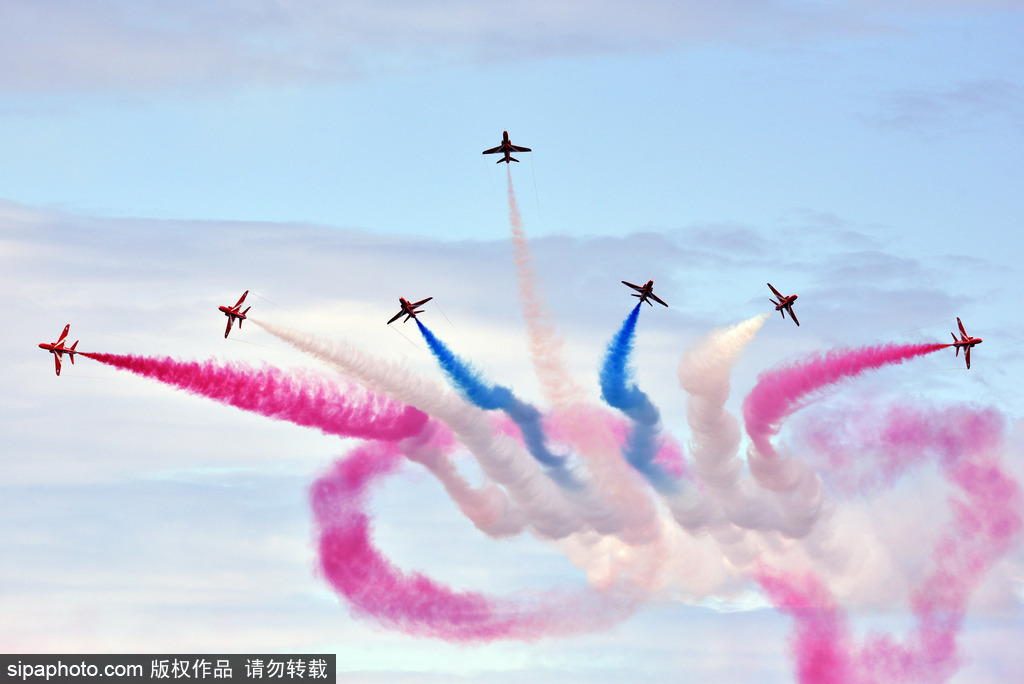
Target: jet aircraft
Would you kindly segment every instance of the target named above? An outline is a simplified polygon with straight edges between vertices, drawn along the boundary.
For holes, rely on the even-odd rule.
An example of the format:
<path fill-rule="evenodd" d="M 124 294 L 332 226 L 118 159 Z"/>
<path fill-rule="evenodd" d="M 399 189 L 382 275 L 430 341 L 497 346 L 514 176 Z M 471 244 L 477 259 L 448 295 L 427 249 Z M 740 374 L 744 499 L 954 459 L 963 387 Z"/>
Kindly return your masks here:
<path fill-rule="evenodd" d="M 497 160 L 497 163 L 505 162 L 507 164 L 511 161 L 520 161 L 511 156 L 511 152 L 531 152 L 531 148 L 513 145 L 511 144 L 507 131 L 503 131 L 503 140 L 499 146 L 485 150 L 482 154 L 504 154 L 503 158 Z"/>
<path fill-rule="evenodd" d="M 620 281 L 640 294 L 631 294 L 635 297 L 639 297 L 640 303 L 646 302 L 651 306 L 650 298 L 667 307 L 667 304 L 653 293 L 653 280 L 649 280 L 645 285 L 640 286 L 624 281 Z"/>
<path fill-rule="evenodd" d="M 798 297 L 797 293 L 788 296 L 784 296 L 769 283 L 768 286 L 780 301 L 770 300 L 775 306 L 775 308 L 785 319 L 785 311 L 788 310 L 793 320 L 798 327 L 800 325 L 796 315 L 792 308 L 792 305 Z"/>
<path fill-rule="evenodd" d="M 236 318 L 241 329 L 242 321 L 246 319 L 246 315 L 252 306 L 246 308 L 243 312 L 239 310 L 249 291 L 247 289 L 242 295 L 234 306 L 228 306 L 222 305 L 218 307 L 220 311 L 224 313 L 228 320 L 224 336 L 226 339 Z"/>
<path fill-rule="evenodd" d="M 959 317 L 957 317 L 958 326 L 962 337 L 958 340 L 955 333 L 951 333 L 954 341 L 952 345 L 956 348 L 956 356 L 958 356 L 961 348 L 964 348 L 966 364 L 968 370 L 970 367 L 970 356 L 971 348 L 976 345 L 982 343 L 983 338 L 973 337 L 966 334 L 964 327 Z"/>
<path fill-rule="evenodd" d="M 60 375 L 62 359 L 62 354 L 67 353 L 73 365 L 74 359 L 75 349 L 78 343 L 78 339 L 69 348 L 64 345 L 69 332 L 70 324 L 65 327 L 58 340 L 53 343 L 39 343 L 39 347 L 48 351 L 54 354 L 56 376 Z"/>
<path fill-rule="evenodd" d="M 400 311 L 387 322 L 390 324 L 405 314 L 406 318 L 403 322 L 407 322 L 411 318 L 415 318 L 417 314 L 422 313 L 422 310 L 418 310 L 416 308 L 433 299 L 431 297 L 412 303 L 411 303 L 400 296 Z"/>

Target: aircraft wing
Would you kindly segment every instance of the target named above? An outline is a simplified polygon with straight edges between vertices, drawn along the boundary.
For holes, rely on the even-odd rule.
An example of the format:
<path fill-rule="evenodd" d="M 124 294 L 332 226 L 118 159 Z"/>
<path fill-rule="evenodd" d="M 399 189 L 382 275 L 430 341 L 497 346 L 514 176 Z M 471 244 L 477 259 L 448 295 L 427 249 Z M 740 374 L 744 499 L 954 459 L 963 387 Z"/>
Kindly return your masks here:
<path fill-rule="evenodd" d="M 238 308 L 239 308 L 244 301 L 249 292 L 247 289 L 240 298 L 233 308 L 237 309 Z"/>
<path fill-rule="evenodd" d="M 635 290 L 641 293 L 643 288 L 634 284 L 630 283 L 626 281 L 621 281 L 622 283 Z"/>
<path fill-rule="evenodd" d="M 967 347 L 965 350 L 965 358 L 968 370 L 970 367 L 970 355 L 971 347 Z"/>
<path fill-rule="evenodd" d="M 792 306 L 790 306 L 789 308 L 788 306 L 789 312 L 797 326 L 799 326 L 800 325 L 796 315 L 792 308 Z"/>
<path fill-rule="evenodd" d="M 386 323 L 390 324 L 392 323 L 399 318 L 405 313 L 404 309 L 402 310 L 401 310 Z"/>
<path fill-rule="evenodd" d="M 56 375 L 59 376 L 61 369 L 61 359 L 59 354 L 54 353 L 55 367 Z"/>
<path fill-rule="evenodd" d="M 416 307 L 420 306 L 429 301 L 432 300 L 432 297 L 429 297 L 425 299 L 412 304 L 410 306 L 411 309 L 415 309 Z"/>
<path fill-rule="evenodd" d="M 768 286 L 772 291 L 775 295 L 781 299 L 783 299 L 783 295 L 777 290 L 769 283 L 767 283 Z"/>
<path fill-rule="evenodd" d="M 510 145 L 512 151 L 521 152 L 532 152 L 531 148 L 513 145 Z"/>
<path fill-rule="evenodd" d="M 58 340 L 55 344 L 58 345 L 62 345 L 68 334 L 70 326 L 68 323 L 65 327 Z"/>
<path fill-rule="evenodd" d="M 483 154 L 488 154 L 499 153 L 503 152 L 501 144 L 499 146 L 492 148 L 486 150 L 481 153 Z"/>
<path fill-rule="evenodd" d="M 224 336 L 227 338 L 230 331 L 232 327 L 232 324 L 234 319 L 230 316 L 228 316 L 227 326 L 226 327 Z"/>
<path fill-rule="evenodd" d="M 658 297 L 652 292 L 647 294 L 649 295 L 648 296 L 664 306 L 669 306 L 665 302 Z"/>
<path fill-rule="evenodd" d="M 962 323 L 958 316 L 957 320 L 959 328 L 962 334 L 966 337 L 966 332 Z"/>

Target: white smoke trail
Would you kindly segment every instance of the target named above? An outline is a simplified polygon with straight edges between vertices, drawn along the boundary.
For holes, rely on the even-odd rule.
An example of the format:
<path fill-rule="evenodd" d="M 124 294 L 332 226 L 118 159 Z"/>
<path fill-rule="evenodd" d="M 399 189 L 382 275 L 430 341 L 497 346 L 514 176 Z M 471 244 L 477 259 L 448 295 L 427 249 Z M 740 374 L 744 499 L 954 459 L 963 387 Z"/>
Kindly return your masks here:
<path fill-rule="evenodd" d="M 679 370 L 680 385 L 688 394 L 687 417 L 691 430 L 690 454 L 695 474 L 705 486 L 706 496 L 690 496 L 675 503 L 672 507 L 678 521 L 690 529 L 702 528 L 721 531 L 723 526 L 734 525 L 742 530 L 774 530 L 790 537 L 804 537 L 809 533 L 821 511 L 821 488 L 819 479 L 806 464 L 796 459 L 778 459 L 773 465 L 772 479 L 786 481 L 791 485 L 780 491 L 765 491 L 747 476 L 740 454 L 741 429 L 738 420 L 724 408 L 730 392 L 730 375 L 742 352 L 770 316 L 765 313 L 731 327 L 714 331 L 688 351 L 681 360 Z M 725 534 L 730 538 L 742 539 L 742 535 Z"/>
<path fill-rule="evenodd" d="M 511 438 L 493 431 L 485 412 L 467 403 L 455 394 L 397 364 L 373 356 L 343 342 L 330 342 L 305 333 L 254 320 L 255 324 L 298 349 L 332 365 L 344 374 L 396 400 L 416 407 L 445 424 L 477 459 L 485 475 L 506 490 L 533 529 L 543 536 L 554 539 L 561 538 L 584 527 L 585 522 L 578 508 L 567 500 L 562 490 L 547 477 L 533 458 Z M 476 510 L 468 502 L 464 502 L 468 510 Z M 457 484 L 449 481 L 450 485 L 458 489 Z"/>
<path fill-rule="evenodd" d="M 438 440 L 438 433 L 444 429 L 431 419 L 419 435 L 401 441 L 398 445 L 406 457 L 426 467 L 441 483 L 448 494 L 467 518 L 479 529 L 489 536 L 496 538 L 511 536 L 521 533 L 526 523 L 521 511 L 514 506 L 503 489 L 492 483 L 488 483 L 479 488 L 474 488 L 463 478 L 450 458 L 443 438 Z"/>

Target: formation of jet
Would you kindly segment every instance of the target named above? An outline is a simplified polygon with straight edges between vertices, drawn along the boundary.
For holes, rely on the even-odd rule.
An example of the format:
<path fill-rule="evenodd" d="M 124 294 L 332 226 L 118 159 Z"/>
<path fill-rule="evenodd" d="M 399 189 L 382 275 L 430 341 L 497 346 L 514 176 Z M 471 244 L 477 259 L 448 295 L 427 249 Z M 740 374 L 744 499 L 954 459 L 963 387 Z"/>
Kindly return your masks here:
<path fill-rule="evenodd" d="M 44 349 L 54 354 L 56 376 L 60 376 L 62 360 L 63 354 L 67 353 L 72 364 L 74 364 L 74 359 L 75 349 L 78 343 L 78 339 L 69 347 L 64 346 L 68 335 L 70 324 L 67 324 L 57 341 L 53 343 L 39 343 L 38 347 Z"/>
<path fill-rule="evenodd" d="M 963 348 L 965 353 L 966 368 L 970 369 L 970 360 L 971 348 L 976 345 L 982 343 L 983 338 L 968 336 L 959 317 L 957 317 L 957 321 L 961 336 L 958 341 L 955 333 L 951 333 L 953 340 L 953 345 L 956 350 L 956 356 L 959 356 L 960 349 Z"/>
<path fill-rule="evenodd" d="M 531 148 L 518 146 L 511 144 L 507 131 L 504 131 L 502 142 L 496 147 L 484 150 L 482 154 L 501 154 L 505 155 L 502 159 L 498 159 L 496 163 L 504 162 L 507 164 L 512 161 L 518 162 L 519 160 L 511 156 L 511 152 L 530 152 Z"/>
<path fill-rule="evenodd" d="M 78 340 L 69 347 L 65 346 L 70 324 L 68 324 L 57 341 L 53 343 L 41 343 L 37 346 L 54 354 L 56 376 L 60 374 L 63 354 L 67 353 L 72 364 Z M 218 308 L 228 319 L 224 337 L 227 338 L 236 319 L 240 328 L 251 307 L 240 310 L 249 292 L 247 289 L 233 306 L 219 306 Z M 960 338 L 951 332 L 954 346 L 958 357 L 960 349 L 964 349 L 966 365 L 970 369 L 971 348 L 982 342 L 982 338 L 968 336 L 961 321 L 957 316 Z M 530 148 L 513 145 L 509 138 L 508 132 L 504 130 L 502 141 L 498 146 L 483 151 L 483 154 L 503 154 L 497 163 L 519 161 L 510 155 L 514 152 L 531 152 Z M 783 295 L 769 282 L 769 287 L 777 299 L 769 299 L 785 320 L 787 310 L 795 323 L 799 327 L 799 321 L 793 309 L 793 304 L 798 298 L 797 294 Z M 636 292 L 631 295 L 652 306 L 652 299 L 667 308 L 668 304 L 653 293 L 653 279 L 641 286 L 623 280 L 622 283 Z M 433 299 L 429 297 L 414 303 L 399 297 L 400 309 L 387 323 L 391 324 L 403 316 L 406 322 L 423 312 L 418 307 Z"/>
<path fill-rule="evenodd" d="M 667 303 L 662 300 L 653 293 L 653 280 L 649 280 L 645 285 L 640 286 L 624 281 L 620 281 L 640 294 L 632 294 L 632 296 L 639 298 L 640 303 L 647 302 L 651 306 L 652 306 L 650 298 L 667 307 Z"/>
<path fill-rule="evenodd" d="M 412 303 L 401 297 L 399 299 L 401 310 L 387 322 L 390 324 L 405 314 L 406 318 L 403 322 L 407 322 L 411 318 L 415 318 L 417 314 L 422 313 L 422 310 L 417 310 L 418 307 L 433 299 L 431 297 Z"/>
<path fill-rule="evenodd" d="M 241 296 L 238 301 L 234 306 L 226 306 L 222 305 L 218 307 L 220 311 L 224 313 L 228 320 L 224 335 L 227 338 L 234 322 L 237 318 L 239 329 L 241 329 L 242 321 L 246 319 L 246 315 L 251 308 L 251 305 L 243 311 L 239 310 L 249 291 L 247 289 Z"/>
<path fill-rule="evenodd" d="M 792 308 L 792 305 L 798 297 L 797 293 L 785 297 L 768 282 L 768 286 L 779 300 L 778 302 L 773 299 L 769 300 L 775 305 L 775 309 L 779 312 L 785 320 L 785 312 L 788 310 L 795 324 L 798 326 L 800 325 L 796 315 Z"/>

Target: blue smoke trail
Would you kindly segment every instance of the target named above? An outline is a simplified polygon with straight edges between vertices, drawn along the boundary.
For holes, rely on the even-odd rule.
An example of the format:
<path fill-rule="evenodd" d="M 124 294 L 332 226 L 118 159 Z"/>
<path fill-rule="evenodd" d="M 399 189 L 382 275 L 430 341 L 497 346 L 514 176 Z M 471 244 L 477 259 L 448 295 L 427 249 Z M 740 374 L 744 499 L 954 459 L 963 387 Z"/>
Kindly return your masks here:
<path fill-rule="evenodd" d="M 627 439 L 624 455 L 632 467 L 638 471 L 659 491 L 665 493 L 676 491 L 678 482 L 654 460 L 660 445 L 658 437 L 660 418 L 658 410 L 632 380 L 632 371 L 628 366 L 641 304 L 638 302 L 618 333 L 609 342 L 607 354 L 600 372 L 600 382 L 604 401 L 614 408 L 621 410 L 634 422 L 633 429 Z"/>
<path fill-rule="evenodd" d="M 554 454 L 547 448 L 541 422 L 541 413 L 535 407 L 516 398 L 509 388 L 498 385 L 488 385 L 471 366 L 456 355 L 416 318 L 417 326 L 445 373 L 461 396 L 474 405 L 484 410 L 502 410 L 514 421 L 519 428 L 528 451 L 544 467 L 555 482 L 566 488 L 577 489 L 582 485 L 566 468 L 566 457 Z"/>

